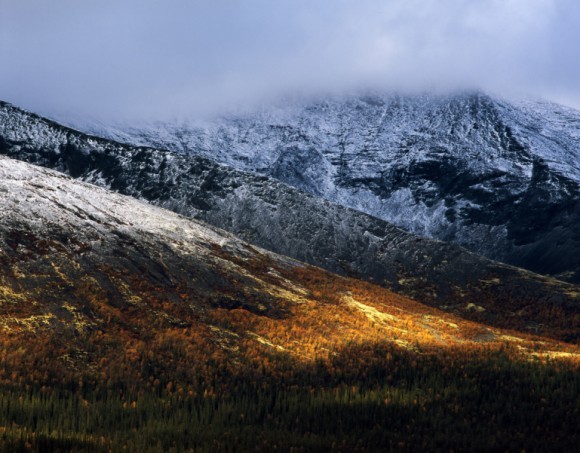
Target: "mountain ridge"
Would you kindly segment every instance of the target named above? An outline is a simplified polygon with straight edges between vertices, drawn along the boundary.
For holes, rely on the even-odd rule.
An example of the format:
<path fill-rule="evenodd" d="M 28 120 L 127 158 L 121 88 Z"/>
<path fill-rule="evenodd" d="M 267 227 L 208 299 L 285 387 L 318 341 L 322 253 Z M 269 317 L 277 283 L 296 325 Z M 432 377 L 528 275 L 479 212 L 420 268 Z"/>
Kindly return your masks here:
<path fill-rule="evenodd" d="M 250 113 L 226 115 L 210 121 L 141 125 L 85 125 L 85 129 L 123 141 L 204 156 L 236 168 L 270 176 L 312 194 L 381 218 L 422 236 L 456 243 L 487 257 L 573 282 L 580 282 L 580 199 L 580 112 L 551 103 L 534 101 L 509 102 L 480 92 L 455 95 L 428 95 L 416 96 L 378 95 L 292 103 Z"/>
<path fill-rule="evenodd" d="M 237 171 L 200 157 L 181 155 L 166 151 L 134 147 L 88 136 L 5 104 L 0 109 L 0 154 L 59 170 L 81 179 L 152 203 L 225 229 L 264 248 L 343 274 L 371 279 L 388 288 L 471 319 L 499 326 L 553 332 L 556 337 L 574 341 L 578 331 L 576 317 L 580 296 L 577 287 L 481 258 L 457 246 L 419 238 L 376 218 L 316 198 L 265 177 Z M 553 310 L 553 316 L 545 317 L 545 310 Z"/>
<path fill-rule="evenodd" d="M 0 156 L 0 191 L 3 195 L 1 205 L 5 214 L 0 221 L 0 264 L 3 270 L 0 281 L 2 288 L 0 308 L 11 313 L 32 309 L 39 312 L 39 322 L 22 323 L 2 316 L 2 330 L 9 333 L 23 333 L 33 327 L 63 332 L 71 329 L 78 334 L 93 332 L 98 323 L 104 325 L 107 305 L 127 314 L 150 311 L 161 325 L 185 329 L 197 322 L 205 322 L 208 310 L 238 310 L 249 315 L 284 321 L 297 307 L 320 306 L 321 311 L 333 299 L 332 310 L 351 311 L 380 326 L 400 325 L 399 317 L 420 316 L 426 324 L 452 329 L 462 339 L 450 337 L 449 342 L 442 340 L 443 330 L 432 338 L 439 347 L 449 347 L 453 342 L 478 341 L 480 329 L 510 342 L 506 334 L 519 335 L 522 343 L 533 337 L 524 333 L 488 329 L 440 310 L 432 308 L 373 284 L 335 275 L 292 259 L 256 247 L 220 229 L 143 202 L 69 177 L 58 172 Z M 68 303 L 87 305 L 62 312 Z M 336 290 L 320 293 L 321 283 Z M 181 315 L 174 318 L 166 314 L 175 310 Z M 564 348 L 577 350 L 577 346 L 560 344 Z M 362 296 L 366 290 L 378 297 Z M 452 322 L 464 324 L 458 331 Z M 47 318 L 56 319 L 55 323 L 42 321 Z M 418 335 L 416 331 L 408 331 L 408 336 Z M 349 319 L 346 314 L 338 319 Z"/>

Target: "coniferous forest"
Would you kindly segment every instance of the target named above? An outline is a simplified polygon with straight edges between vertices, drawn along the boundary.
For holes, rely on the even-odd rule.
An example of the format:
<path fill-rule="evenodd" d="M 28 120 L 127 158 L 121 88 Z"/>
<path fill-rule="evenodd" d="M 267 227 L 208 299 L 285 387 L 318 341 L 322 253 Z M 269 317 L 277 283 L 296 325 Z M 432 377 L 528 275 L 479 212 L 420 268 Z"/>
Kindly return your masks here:
<path fill-rule="evenodd" d="M 62 375 L 45 367 L 39 354 L 20 366 L 13 355 L 2 358 L 0 403 L 0 443 L 4 451 L 242 451 L 255 450 L 336 451 L 432 451 L 436 450 L 473 451 L 574 451 L 579 444 L 580 378 L 578 364 L 552 360 L 530 360 L 511 348 L 473 348 L 451 351 L 423 350 L 411 353 L 384 342 L 350 344 L 336 354 L 305 363 L 285 353 L 249 347 L 243 352 L 244 362 L 234 363 L 206 349 L 187 351 L 182 333 L 173 332 L 154 349 L 132 351 L 129 366 L 121 358 L 100 375 L 61 368 Z"/>

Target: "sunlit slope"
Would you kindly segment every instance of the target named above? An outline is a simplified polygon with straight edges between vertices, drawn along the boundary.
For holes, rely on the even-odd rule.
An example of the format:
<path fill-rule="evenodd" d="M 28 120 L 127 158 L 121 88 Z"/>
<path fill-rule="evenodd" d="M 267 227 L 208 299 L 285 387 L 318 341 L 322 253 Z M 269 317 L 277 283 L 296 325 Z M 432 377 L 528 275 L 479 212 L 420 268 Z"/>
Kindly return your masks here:
<path fill-rule="evenodd" d="M 2 158 L 0 162 L 0 191 L 2 195 L 0 301 L 2 331 L 6 342 L 25 347 L 20 338 L 38 339 L 47 336 L 70 349 L 67 361 L 54 363 L 93 368 L 103 356 L 146 352 L 146 343 L 159 341 L 152 334 L 172 333 L 190 341 L 191 345 L 205 344 L 218 354 L 236 357 L 250 347 L 268 348 L 309 360 L 337 351 L 351 342 L 386 341 L 410 350 L 430 346 L 449 348 L 509 344 L 535 355 L 575 353 L 575 348 L 475 324 L 423 305 L 374 285 L 338 276 L 253 247 L 224 232 L 180 216 L 28 164 Z M 93 356 L 81 345 L 106 343 L 106 337 L 121 349 L 101 350 Z"/>
<path fill-rule="evenodd" d="M 441 449 L 572 449 L 577 441 L 579 347 L 574 345 L 474 323 L 393 293 L 377 285 L 335 275 L 252 246 L 223 231 L 45 169 L 0 157 L 0 448 L 9 451 L 33 450 L 114 451 L 211 451 L 291 449 L 347 451 Z"/>

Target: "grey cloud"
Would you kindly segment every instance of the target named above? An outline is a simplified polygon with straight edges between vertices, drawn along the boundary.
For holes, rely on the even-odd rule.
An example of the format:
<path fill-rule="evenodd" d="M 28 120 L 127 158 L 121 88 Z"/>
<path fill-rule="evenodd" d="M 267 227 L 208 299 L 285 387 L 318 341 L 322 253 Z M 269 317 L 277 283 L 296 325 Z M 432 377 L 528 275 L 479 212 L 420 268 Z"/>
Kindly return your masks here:
<path fill-rule="evenodd" d="M 162 1 L 144 0 L 76 0 L 0 0 L 0 97 L 33 110 L 99 115 L 163 117 L 223 108 L 231 103 L 247 103 L 294 91 L 343 90 L 367 87 L 379 89 L 414 89 L 474 87 L 509 93 L 527 92 L 580 107 L 580 2 L 573 0 L 233 0 Z"/>

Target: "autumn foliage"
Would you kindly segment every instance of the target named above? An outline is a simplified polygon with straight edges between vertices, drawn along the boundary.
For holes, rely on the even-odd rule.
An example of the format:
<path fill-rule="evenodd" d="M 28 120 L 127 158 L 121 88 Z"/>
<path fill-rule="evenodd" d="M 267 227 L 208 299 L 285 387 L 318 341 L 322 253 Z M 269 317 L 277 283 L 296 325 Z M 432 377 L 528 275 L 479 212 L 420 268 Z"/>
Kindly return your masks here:
<path fill-rule="evenodd" d="M 0 289 L 0 442 L 7 451 L 24 450 L 149 451 L 320 450 L 357 451 L 380 450 L 573 450 L 579 443 L 577 424 L 580 405 L 579 348 L 575 345 L 491 325 L 476 323 L 391 292 L 376 285 L 334 275 L 296 262 L 279 262 L 264 253 L 240 258 L 216 247 L 212 252 L 220 264 L 207 271 L 185 268 L 164 278 L 138 270 L 122 269 L 103 262 L 88 273 L 81 260 L 56 260 L 52 244 L 40 249 L 40 238 L 27 238 L 36 246 L 29 259 L 43 263 L 43 273 L 32 274 L 25 261 L 4 261 Z M 517 319 L 504 327 L 521 327 Z"/>

